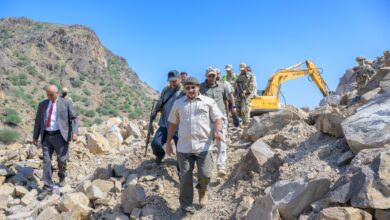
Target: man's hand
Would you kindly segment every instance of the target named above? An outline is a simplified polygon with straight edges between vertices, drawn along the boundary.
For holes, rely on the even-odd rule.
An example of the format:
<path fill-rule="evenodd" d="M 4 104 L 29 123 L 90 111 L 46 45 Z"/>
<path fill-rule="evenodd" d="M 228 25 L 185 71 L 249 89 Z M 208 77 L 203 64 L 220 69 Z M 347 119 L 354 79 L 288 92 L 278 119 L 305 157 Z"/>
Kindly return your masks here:
<path fill-rule="evenodd" d="M 33 142 L 34 145 L 37 146 L 38 146 L 38 139 L 34 139 Z"/>
<path fill-rule="evenodd" d="M 73 133 L 72 136 L 72 141 L 76 141 L 77 139 L 77 134 Z"/>
<path fill-rule="evenodd" d="M 223 140 L 223 138 L 222 131 L 218 130 L 217 129 L 214 133 L 215 140 L 219 141 Z"/>
<path fill-rule="evenodd" d="M 175 155 L 175 152 L 174 154 L 171 142 L 167 142 L 166 145 L 166 154 L 171 157 L 174 155 Z"/>

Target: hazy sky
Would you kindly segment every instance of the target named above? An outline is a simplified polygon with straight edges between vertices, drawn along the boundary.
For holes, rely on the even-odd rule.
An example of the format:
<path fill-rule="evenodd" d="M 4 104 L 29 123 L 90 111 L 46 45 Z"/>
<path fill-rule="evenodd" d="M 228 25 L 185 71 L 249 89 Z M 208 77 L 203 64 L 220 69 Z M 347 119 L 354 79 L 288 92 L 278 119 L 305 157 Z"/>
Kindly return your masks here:
<path fill-rule="evenodd" d="M 271 0 L 267 1 L 200 0 L 164 1 L 80 1 L 36 1 L 0 0 L 0 17 L 19 17 L 23 16 L 39 21 L 64 24 L 81 24 L 89 27 L 96 32 L 104 46 L 127 60 L 129 64 L 138 74 L 141 79 L 160 91 L 166 83 L 167 72 L 172 69 L 184 70 L 203 81 L 205 69 L 210 65 L 223 69 L 226 64 L 232 64 L 237 72 L 239 63 L 244 62 L 251 66 L 257 78 L 258 89 L 264 89 L 270 75 L 277 70 L 309 59 L 323 69 L 323 76 L 332 90 L 336 89 L 339 79 L 347 68 L 354 66 L 356 55 L 363 55 L 370 59 L 374 59 L 390 48 L 390 1 L 331 0 L 323 1 L 316 0 L 288 1 Z M 307 76 L 282 84 L 282 91 L 289 105 L 315 107 L 323 97 L 314 84 L 309 81 Z"/>

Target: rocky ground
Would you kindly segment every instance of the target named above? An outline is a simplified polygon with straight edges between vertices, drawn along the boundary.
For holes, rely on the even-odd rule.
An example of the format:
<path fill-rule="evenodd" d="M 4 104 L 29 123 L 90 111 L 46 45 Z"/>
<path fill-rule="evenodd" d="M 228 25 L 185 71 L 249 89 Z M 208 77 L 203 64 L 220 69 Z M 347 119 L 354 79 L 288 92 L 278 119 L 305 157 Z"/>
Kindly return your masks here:
<path fill-rule="evenodd" d="M 339 86 L 339 92 L 321 102 L 321 106 L 311 111 L 288 106 L 280 111 L 253 117 L 248 127 L 244 129 L 231 127 L 229 130 L 228 175 L 225 179 L 219 179 L 214 172 L 210 187 L 208 204 L 204 209 L 197 205 L 197 212 L 191 219 L 282 219 L 286 220 L 343 219 L 390 219 L 390 72 L 389 57 L 381 57 L 374 62 L 377 73 L 362 90 L 357 91 L 349 77 L 342 76 Z M 80 129 L 79 141 L 71 143 L 71 153 L 68 165 L 68 185 L 59 189 L 59 193 L 38 201 L 37 196 L 41 187 L 42 166 L 41 149 L 31 144 L 31 139 L 26 143 L 0 146 L 0 219 L 179 219 L 183 217 L 179 210 L 178 193 L 179 180 L 174 158 L 166 158 L 161 166 L 154 164 L 151 149 L 144 158 L 145 148 L 146 122 L 139 120 L 130 121 L 119 118 L 111 118 L 102 124 Z M 53 158 L 54 178 L 57 182 L 56 164 Z M 198 204 L 196 192 L 194 202 Z M 351 74 L 349 69 L 345 75 Z"/>

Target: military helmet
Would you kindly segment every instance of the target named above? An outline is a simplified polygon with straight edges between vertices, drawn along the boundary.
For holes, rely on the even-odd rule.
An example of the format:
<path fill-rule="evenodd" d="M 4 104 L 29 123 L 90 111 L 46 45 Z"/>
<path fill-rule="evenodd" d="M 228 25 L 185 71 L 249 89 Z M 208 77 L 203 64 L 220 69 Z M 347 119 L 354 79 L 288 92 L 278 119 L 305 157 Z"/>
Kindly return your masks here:
<path fill-rule="evenodd" d="M 363 61 L 366 59 L 362 56 L 357 56 L 356 59 L 357 62 L 362 61 Z"/>
<path fill-rule="evenodd" d="M 246 63 L 242 63 L 239 65 L 240 71 L 241 71 L 245 70 L 247 66 L 247 64 Z"/>

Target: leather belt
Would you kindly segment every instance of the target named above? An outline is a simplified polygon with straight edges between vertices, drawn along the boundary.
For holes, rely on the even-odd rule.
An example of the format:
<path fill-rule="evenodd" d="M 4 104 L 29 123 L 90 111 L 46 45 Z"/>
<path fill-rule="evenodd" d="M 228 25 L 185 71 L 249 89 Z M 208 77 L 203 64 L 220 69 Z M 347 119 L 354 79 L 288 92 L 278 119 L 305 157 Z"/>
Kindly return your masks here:
<path fill-rule="evenodd" d="M 60 130 L 53 131 L 49 131 L 45 130 L 44 132 L 50 136 L 52 135 L 59 134 L 60 134 Z"/>

